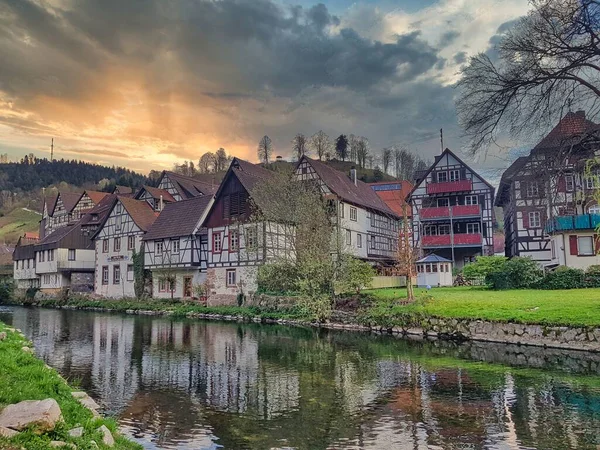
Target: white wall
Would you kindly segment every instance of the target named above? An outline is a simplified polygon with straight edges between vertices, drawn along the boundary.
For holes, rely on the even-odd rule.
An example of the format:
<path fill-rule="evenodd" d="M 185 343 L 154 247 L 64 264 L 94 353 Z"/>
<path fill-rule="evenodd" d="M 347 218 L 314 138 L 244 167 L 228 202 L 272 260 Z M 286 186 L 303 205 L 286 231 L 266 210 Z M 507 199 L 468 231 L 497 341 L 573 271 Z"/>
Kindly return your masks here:
<path fill-rule="evenodd" d="M 556 234 L 551 237 L 551 246 L 554 245 L 555 250 L 554 255 L 551 259 L 551 263 L 574 268 L 585 270 L 592 265 L 600 265 L 600 255 L 584 256 L 570 255 L 569 238 L 570 235 L 575 235 L 579 237 L 585 236 L 594 238 L 594 233 L 593 229 L 588 231 L 570 231 L 564 234 Z"/>
<path fill-rule="evenodd" d="M 175 276 L 176 277 L 175 288 L 172 294 L 173 298 L 184 298 L 184 277 L 192 277 L 192 297 L 198 295 L 194 291 L 194 287 L 204 283 L 206 279 L 206 272 L 201 272 L 197 269 L 170 269 Z M 152 273 L 153 285 L 152 294 L 153 298 L 171 298 L 171 291 L 169 290 L 163 292 L 159 291 L 159 281 L 161 277 L 161 270 L 153 270 Z"/>

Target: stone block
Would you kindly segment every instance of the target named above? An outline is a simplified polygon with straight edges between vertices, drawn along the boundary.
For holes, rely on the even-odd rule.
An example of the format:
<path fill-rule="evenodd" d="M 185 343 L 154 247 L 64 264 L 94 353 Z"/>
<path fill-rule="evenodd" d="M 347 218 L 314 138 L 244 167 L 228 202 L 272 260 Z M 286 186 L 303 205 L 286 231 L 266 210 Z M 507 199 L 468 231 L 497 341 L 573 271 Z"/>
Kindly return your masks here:
<path fill-rule="evenodd" d="M 37 432 L 42 433 L 54 430 L 57 423 L 61 420 L 62 416 L 61 410 L 56 400 L 50 398 L 42 400 L 25 401 L 5 407 L 0 414 L 0 427 L 21 431 L 28 427 L 33 426 Z"/>

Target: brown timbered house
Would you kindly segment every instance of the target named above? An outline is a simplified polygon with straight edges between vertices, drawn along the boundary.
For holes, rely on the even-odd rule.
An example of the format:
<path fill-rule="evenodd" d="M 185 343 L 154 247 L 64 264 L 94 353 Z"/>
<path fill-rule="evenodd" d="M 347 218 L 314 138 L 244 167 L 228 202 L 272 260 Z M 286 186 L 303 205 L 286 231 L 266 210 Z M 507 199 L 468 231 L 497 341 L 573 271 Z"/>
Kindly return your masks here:
<path fill-rule="evenodd" d="M 158 298 L 174 297 L 179 298 L 190 298 L 195 296 L 195 287 L 204 283 L 206 278 L 208 258 L 208 237 L 206 229 L 201 227 L 213 201 L 213 195 L 205 195 L 166 204 L 163 210 L 148 232 L 143 238 L 144 252 L 144 266 L 152 272 L 152 287 L 153 297 Z"/>
<path fill-rule="evenodd" d="M 597 140 L 594 136 L 598 129 L 598 125 L 586 119 L 584 111 L 568 112 L 549 134 L 532 149 L 529 155 L 517 159 L 502 175 L 495 204 L 503 208 L 504 214 L 505 242 L 505 256 L 528 256 L 545 266 L 556 265 L 550 237 L 545 227 L 557 217 L 600 212 L 600 207 L 594 197 L 598 182 L 596 174 L 586 179 L 586 162 L 597 154 Z"/>
<path fill-rule="evenodd" d="M 413 245 L 422 250 L 424 255 L 434 253 L 452 261 L 455 267 L 461 268 L 465 264 L 471 262 L 479 255 L 494 255 L 493 237 L 494 217 L 493 208 L 494 188 L 451 151 L 446 148 L 443 153 L 435 158 L 434 164 L 416 180 L 414 187 L 408 198 L 412 207 L 413 237 Z"/>

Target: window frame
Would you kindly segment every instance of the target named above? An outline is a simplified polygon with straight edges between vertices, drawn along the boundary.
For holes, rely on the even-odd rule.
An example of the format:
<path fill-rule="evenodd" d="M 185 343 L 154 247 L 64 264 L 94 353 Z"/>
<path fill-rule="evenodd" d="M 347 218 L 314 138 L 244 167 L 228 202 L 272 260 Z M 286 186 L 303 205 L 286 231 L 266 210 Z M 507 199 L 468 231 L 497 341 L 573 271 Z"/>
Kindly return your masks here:
<path fill-rule="evenodd" d="M 128 236 L 127 249 L 130 251 L 135 249 L 135 235 L 130 235 Z"/>
<path fill-rule="evenodd" d="M 594 240 L 593 236 L 577 236 L 577 256 L 595 256 L 594 245 Z M 589 247 L 591 252 L 587 253 L 582 253 L 581 249 L 582 245 L 581 244 L 582 240 L 588 241 L 591 245 Z"/>
<path fill-rule="evenodd" d="M 127 267 L 127 271 L 126 280 L 130 282 L 133 281 L 134 281 L 134 265 L 132 264 L 128 264 Z M 130 275 L 131 273 L 131 277 Z"/>
<path fill-rule="evenodd" d="M 357 233 L 357 248 L 362 248 L 362 235 L 361 233 Z"/>
<path fill-rule="evenodd" d="M 76 249 L 68 249 L 68 260 L 71 261 L 75 261 L 76 259 Z"/>
<path fill-rule="evenodd" d="M 115 237 L 113 240 L 113 251 L 116 252 L 120 252 L 121 250 L 121 241 L 120 237 Z"/>
<path fill-rule="evenodd" d="M 479 200 L 478 195 L 466 195 L 465 198 L 465 205 L 471 206 L 480 204 L 479 203 Z M 473 204 L 473 200 L 475 201 Z"/>
<path fill-rule="evenodd" d="M 352 235 L 351 230 L 346 230 L 346 244 L 347 246 L 351 246 L 352 244 Z"/>
<path fill-rule="evenodd" d="M 565 175 L 565 190 L 568 192 L 570 192 L 574 191 L 575 187 L 575 179 L 574 175 Z"/>
<path fill-rule="evenodd" d="M 121 275 L 120 264 L 115 264 L 113 267 L 113 285 L 120 285 L 121 283 Z"/>
<path fill-rule="evenodd" d="M 170 245 L 171 253 L 175 254 L 179 254 L 180 250 L 180 239 L 178 238 L 172 238 L 174 239 L 170 239 Z"/>
<path fill-rule="evenodd" d="M 228 241 L 229 247 L 229 252 L 235 252 L 239 251 L 239 246 L 240 248 L 239 241 L 240 241 L 239 236 L 239 230 L 230 229 L 228 238 L 229 242 Z"/>
<path fill-rule="evenodd" d="M 109 266 L 105 265 L 106 266 L 102 266 L 102 277 L 101 284 L 104 285 L 108 285 L 109 283 Z"/>
<path fill-rule="evenodd" d="M 479 222 L 470 222 L 466 224 L 466 234 L 481 234 L 481 226 Z M 469 231 L 470 227 L 472 228 L 472 229 L 472 231 Z M 475 227 L 477 231 L 473 231 L 474 228 L 475 229 Z"/>
<path fill-rule="evenodd" d="M 441 197 L 437 199 L 436 203 L 437 207 L 449 207 L 450 205 L 450 199 L 447 197 Z M 445 203 L 446 204 L 441 204 L 441 203 Z"/>
<path fill-rule="evenodd" d="M 527 198 L 535 198 L 539 196 L 539 187 L 537 181 L 527 181 L 526 184 L 526 189 L 525 193 Z"/>
<path fill-rule="evenodd" d="M 221 253 L 223 249 L 222 242 L 222 236 L 221 232 L 213 232 L 212 237 L 212 252 L 215 253 Z M 218 242 L 218 251 L 217 248 L 217 240 Z"/>
<path fill-rule="evenodd" d="M 439 171 L 438 173 L 437 171 L 436 177 L 437 183 L 443 183 L 448 182 L 448 172 L 446 171 Z M 442 176 L 443 174 L 443 178 Z"/>
<path fill-rule="evenodd" d="M 233 287 L 237 286 L 237 276 L 236 269 L 226 269 L 226 287 Z M 233 275 L 233 282 L 231 282 L 230 277 L 230 275 Z"/>
<path fill-rule="evenodd" d="M 109 239 L 103 239 L 102 244 L 102 253 L 108 253 L 109 251 Z"/>
<path fill-rule="evenodd" d="M 357 208 L 352 206 L 350 206 L 350 220 L 356 222 L 357 220 Z"/>
<path fill-rule="evenodd" d="M 528 228 L 541 228 L 541 213 L 538 211 L 529 211 L 528 214 Z"/>
<path fill-rule="evenodd" d="M 452 182 L 456 181 L 460 181 L 460 169 L 452 169 L 450 170 L 449 171 L 449 181 Z M 455 179 L 452 178 L 454 178 L 453 176 L 455 173 L 456 175 Z"/>
<path fill-rule="evenodd" d="M 154 252 L 156 255 L 160 255 L 162 256 L 164 252 L 164 241 L 162 240 L 157 240 L 155 241 L 154 242 Z"/>

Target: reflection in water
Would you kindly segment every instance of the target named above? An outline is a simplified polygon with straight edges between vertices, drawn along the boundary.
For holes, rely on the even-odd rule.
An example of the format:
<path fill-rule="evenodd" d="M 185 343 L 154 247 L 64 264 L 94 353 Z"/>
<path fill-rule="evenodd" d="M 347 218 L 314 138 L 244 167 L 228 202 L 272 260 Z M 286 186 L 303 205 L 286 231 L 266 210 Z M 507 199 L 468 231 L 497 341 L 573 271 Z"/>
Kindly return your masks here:
<path fill-rule="evenodd" d="M 0 319 L 20 329 L 34 342 L 37 354 L 71 380 L 75 379 L 102 405 L 106 413 L 117 416 L 123 431 L 148 448 L 191 448 L 412 449 L 509 449 L 524 448 L 557 449 L 569 448 L 594 449 L 600 444 L 600 355 L 475 343 L 415 342 L 385 337 L 269 326 L 229 324 L 29 308 L 0 309 Z M 562 368 L 560 372 L 543 371 L 549 366 Z M 474 360 L 494 361 L 491 365 Z"/>

